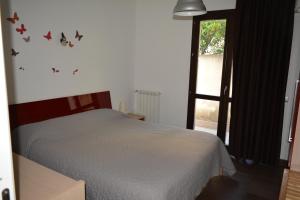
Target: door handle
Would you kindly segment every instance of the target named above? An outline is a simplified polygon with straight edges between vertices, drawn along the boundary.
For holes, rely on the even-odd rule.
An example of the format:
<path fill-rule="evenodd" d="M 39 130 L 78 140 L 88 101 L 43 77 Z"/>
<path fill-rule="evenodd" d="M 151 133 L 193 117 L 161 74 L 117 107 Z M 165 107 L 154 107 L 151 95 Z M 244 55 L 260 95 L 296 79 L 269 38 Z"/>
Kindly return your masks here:
<path fill-rule="evenodd" d="M 10 200 L 9 189 L 4 189 L 2 192 L 2 200 Z"/>
<path fill-rule="evenodd" d="M 228 86 L 226 85 L 223 91 L 223 95 L 225 96 L 227 92 L 228 88 Z"/>

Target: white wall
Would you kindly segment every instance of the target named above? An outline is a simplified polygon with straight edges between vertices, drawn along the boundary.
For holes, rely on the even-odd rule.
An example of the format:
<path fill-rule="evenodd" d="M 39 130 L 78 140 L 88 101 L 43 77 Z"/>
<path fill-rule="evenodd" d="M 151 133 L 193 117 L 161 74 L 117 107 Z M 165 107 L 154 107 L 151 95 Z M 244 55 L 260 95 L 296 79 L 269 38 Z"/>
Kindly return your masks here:
<path fill-rule="evenodd" d="M 25 35 L 31 35 L 31 42 L 25 43 L 19 33 L 15 31 L 16 26 L 12 26 L 8 21 L 4 20 L 6 56 L 10 94 L 10 103 L 19 103 L 64 96 L 107 90 L 110 90 L 112 95 L 113 107 L 117 108 L 120 101 L 131 102 L 130 91 L 133 91 L 133 57 L 135 26 L 135 0 L 89 0 L 88 1 L 79 0 L 0 0 L 5 4 L 4 17 L 7 17 L 16 10 L 20 18 L 20 23 L 24 23 L 28 30 Z M 59 42 L 61 31 L 76 44 L 74 48 L 62 47 Z M 80 43 L 75 43 L 74 35 L 77 28 L 84 36 Z M 41 36 L 51 30 L 53 35 L 53 39 L 50 43 Z M 21 54 L 14 58 L 11 57 L 11 48 L 15 48 Z M 52 66 L 60 67 L 60 74 L 54 74 L 50 71 Z M 80 72 L 75 76 L 72 75 L 72 71 L 78 67 Z M 24 67 L 25 71 L 17 70 L 20 66 Z"/>
<path fill-rule="evenodd" d="M 161 101 L 161 114 L 160 118 L 162 123 L 174 125 L 182 127 L 186 127 L 188 96 L 190 61 L 191 40 L 192 30 L 192 22 L 191 18 L 178 20 L 173 18 L 172 12 L 177 0 L 136 0 L 136 37 L 135 46 L 134 79 L 134 85 L 135 89 L 143 89 L 156 90 L 162 92 Z M 214 10 L 231 9 L 235 8 L 235 0 L 204 0 L 208 10 Z"/>

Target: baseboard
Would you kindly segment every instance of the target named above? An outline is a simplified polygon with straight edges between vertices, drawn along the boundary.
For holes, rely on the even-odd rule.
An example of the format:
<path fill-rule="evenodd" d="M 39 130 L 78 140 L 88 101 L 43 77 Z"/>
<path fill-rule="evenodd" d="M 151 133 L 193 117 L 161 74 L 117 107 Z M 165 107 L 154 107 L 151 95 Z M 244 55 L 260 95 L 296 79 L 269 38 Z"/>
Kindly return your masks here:
<path fill-rule="evenodd" d="M 280 159 L 279 162 L 279 166 L 284 168 L 288 168 L 288 160 L 286 160 Z"/>

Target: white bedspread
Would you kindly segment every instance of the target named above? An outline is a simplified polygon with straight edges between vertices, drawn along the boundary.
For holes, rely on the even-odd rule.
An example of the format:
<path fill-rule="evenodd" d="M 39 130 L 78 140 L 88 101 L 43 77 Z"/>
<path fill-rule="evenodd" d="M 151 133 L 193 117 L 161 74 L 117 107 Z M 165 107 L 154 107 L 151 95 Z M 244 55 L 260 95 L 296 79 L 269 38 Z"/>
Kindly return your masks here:
<path fill-rule="evenodd" d="M 14 133 L 14 141 L 17 152 L 39 163 L 75 179 L 86 180 L 87 200 L 193 200 L 201 191 L 211 177 L 218 176 L 220 168 L 224 169 L 225 176 L 235 174 L 235 169 L 223 144 L 217 137 L 209 134 L 177 128 L 160 126 L 130 119 L 118 112 L 104 109 L 91 111 L 66 117 L 53 119 L 20 127 Z"/>

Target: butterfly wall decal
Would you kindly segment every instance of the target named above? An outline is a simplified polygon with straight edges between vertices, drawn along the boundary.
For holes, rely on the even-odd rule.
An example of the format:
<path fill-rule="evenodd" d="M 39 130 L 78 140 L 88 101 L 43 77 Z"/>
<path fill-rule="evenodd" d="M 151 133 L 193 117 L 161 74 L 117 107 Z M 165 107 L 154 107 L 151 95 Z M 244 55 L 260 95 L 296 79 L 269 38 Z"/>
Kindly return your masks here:
<path fill-rule="evenodd" d="M 18 52 L 13 49 L 11 49 L 12 51 L 11 55 L 14 56 L 16 56 L 20 53 Z"/>
<path fill-rule="evenodd" d="M 73 72 L 73 76 L 74 75 L 78 72 L 80 71 L 77 69 L 76 68 Z"/>
<path fill-rule="evenodd" d="M 51 34 L 52 36 L 51 31 L 47 31 L 49 32 L 45 35 L 43 35 L 44 38 L 48 40 L 48 41 L 52 39 L 52 38 Z"/>
<path fill-rule="evenodd" d="M 23 67 L 19 67 L 19 71 L 20 70 L 24 71 L 26 69 Z"/>
<path fill-rule="evenodd" d="M 75 39 L 79 39 L 77 40 L 80 41 L 82 39 L 83 35 L 80 35 L 77 29 L 76 32 Z"/>
<path fill-rule="evenodd" d="M 59 73 L 60 72 L 59 69 L 58 69 L 54 67 L 52 67 L 52 72 L 55 73 Z"/>
<path fill-rule="evenodd" d="M 70 42 L 72 41 L 69 41 L 69 47 L 73 48 L 74 46 L 75 45 Z"/>
<path fill-rule="evenodd" d="M 21 34 L 22 34 L 28 30 L 26 29 L 24 24 L 20 24 L 22 25 L 18 28 L 16 28 L 16 31 L 20 33 Z"/>
<path fill-rule="evenodd" d="M 68 42 L 63 32 L 61 33 L 61 37 L 60 41 L 63 46 L 65 46 L 69 43 Z"/>
<path fill-rule="evenodd" d="M 7 20 L 13 24 L 15 24 L 17 20 L 18 22 L 19 20 L 19 18 L 16 12 L 15 11 L 12 17 L 8 17 Z"/>
<path fill-rule="evenodd" d="M 23 37 L 23 40 L 28 43 L 29 41 L 30 43 L 30 36 L 26 37 Z"/>

